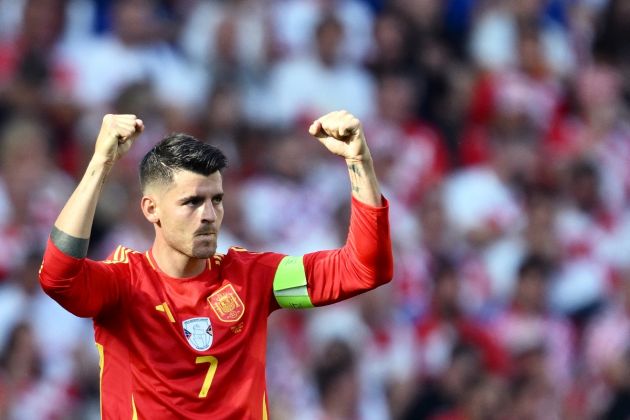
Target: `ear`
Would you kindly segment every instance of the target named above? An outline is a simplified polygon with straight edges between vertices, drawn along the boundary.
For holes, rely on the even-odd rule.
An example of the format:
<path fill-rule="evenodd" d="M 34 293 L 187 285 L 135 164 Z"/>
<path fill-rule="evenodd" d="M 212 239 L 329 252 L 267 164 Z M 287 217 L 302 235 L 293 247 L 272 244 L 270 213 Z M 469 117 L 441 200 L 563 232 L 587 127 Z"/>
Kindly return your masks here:
<path fill-rule="evenodd" d="M 159 219 L 157 207 L 157 204 L 154 197 L 149 195 L 150 196 L 143 196 L 141 200 L 141 208 L 144 215 L 146 219 L 150 222 L 154 224 L 159 223 Z"/>

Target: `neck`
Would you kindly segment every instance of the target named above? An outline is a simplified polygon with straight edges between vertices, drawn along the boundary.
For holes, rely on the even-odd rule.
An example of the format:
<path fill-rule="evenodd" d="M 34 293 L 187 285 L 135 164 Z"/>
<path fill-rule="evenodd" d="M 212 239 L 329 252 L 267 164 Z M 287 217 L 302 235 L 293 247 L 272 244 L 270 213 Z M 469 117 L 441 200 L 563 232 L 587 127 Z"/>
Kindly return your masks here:
<path fill-rule="evenodd" d="M 350 404 L 343 398 L 336 397 L 332 397 L 324 400 L 322 405 L 326 414 L 326 418 L 333 420 L 340 419 L 350 419 L 354 418 L 354 408 L 350 402 Z"/>
<path fill-rule="evenodd" d="M 530 315 L 538 315 L 543 313 L 543 310 L 541 308 L 534 304 L 529 304 L 519 300 L 517 298 L 514 304 L 514 308 L 519 312 Z"/>
<path fill-rule="evenodd" d="M 207 261 L 204 259 L 192 258 L 174 249 L 161 241 L 157 240 L 153 243 L 152 251 L 152 255 L 160 270 L 171 277 L 178 278 L 188 278 L 198 276 L 206 267 Z"/>

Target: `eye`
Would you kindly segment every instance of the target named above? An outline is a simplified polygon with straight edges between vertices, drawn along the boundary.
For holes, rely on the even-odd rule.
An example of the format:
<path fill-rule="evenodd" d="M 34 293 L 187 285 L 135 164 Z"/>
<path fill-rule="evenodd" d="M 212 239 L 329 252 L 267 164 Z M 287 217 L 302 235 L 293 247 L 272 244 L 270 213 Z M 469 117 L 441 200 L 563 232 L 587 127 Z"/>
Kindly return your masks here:
<path fill-rule="evenodd" d="M 203 200 L 202 198 L 198 197 L 193 197 L 183 202 L 183 205 L 192 207 L 196 207 L 202 204 Z"/>
<path fill-rule="evenodd" d="M 216 204 L 221 204 L 223 200 L 223 196 L 221 195 L 220 195 L 212 198 L 212 200 L 213 204 L 218 205 Z"/>

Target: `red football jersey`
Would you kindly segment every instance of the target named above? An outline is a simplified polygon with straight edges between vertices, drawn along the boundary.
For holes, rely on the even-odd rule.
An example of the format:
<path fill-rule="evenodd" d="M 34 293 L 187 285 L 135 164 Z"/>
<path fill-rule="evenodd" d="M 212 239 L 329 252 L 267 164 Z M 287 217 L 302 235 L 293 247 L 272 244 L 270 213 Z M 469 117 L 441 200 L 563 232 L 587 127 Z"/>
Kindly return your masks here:
<path fill-rule="evenodd" d="M 196 277 L 183 279 L 170 277 L 161 271 L 149 251 L 142 254 L 120 246 L 108 260 L 99 262 L 67 256 L 49 240 L 40 274 L 41 284 L 45 291 L 65 308 L 76 315 L 94 318 L 95 338 L 100 357 L 101 377 L 101 412 L 104 419 L 138 418 L 237 419 L 267 419 L 265 380 L 265 364 L 267 316 L 281 306 L 303 306 L 286 297 L 297 290 L 291 277 L 301 269 L 309 304 L 317 306 L 332 303 L 373 288 L 390 280 L 392 276 L 392 256 L 388 217 L 388 203 L 376 209 L 353 199 L 350 230 L 346 244 L 340 249 L 304 255 L 299 261 L 277 253 L 257 253 L 234 247 L 225 255 L 216 255 L 207 260 L 207 268 Z M 282 297 L 275 293 L 277 283 L 290 284 Z M 289 267 L 281 277 L 278 273 L 282 265 Z"/>

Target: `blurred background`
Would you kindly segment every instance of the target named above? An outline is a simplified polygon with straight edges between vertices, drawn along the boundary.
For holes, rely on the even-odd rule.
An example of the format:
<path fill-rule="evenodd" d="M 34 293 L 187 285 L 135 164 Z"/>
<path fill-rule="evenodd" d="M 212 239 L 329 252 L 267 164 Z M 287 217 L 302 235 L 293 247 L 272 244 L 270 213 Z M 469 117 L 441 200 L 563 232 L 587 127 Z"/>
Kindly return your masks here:
<path fill-rule="evenodd" d="M 68 315 L 38 289 L 37 274 L 44 244 L 55 218 L 86 166 L 104 113 L 135 113 L 145 121 L 146 131 L 108 180 L 97 214 L 90 248 L 91 258 L 102 259 L 119 244 L 140 250 L 148 249 L 154 232 L 139 211 L 138 159 L 168 132 L 183 131 L 223 148 L 231 163 L 224 176 L 226 214 L 219 245 L 223 253 L 230 245 L 295 254 L 341 246 L 347 231 L 350 194 L 345 165 L 307 136 L 311 120 L 334 109 L 346 109 L 362 119 L 385 195 L 390 200 L 396 276 L 390 285 L 333 307 L 300 312 L 278 311 L 270 317 L 267 379 L 272 419 L 628 419 L 630 413 L 630 1 L 622 0 L 50 0 L 0 0 L 0 419 L 98 419 L 98 367 L 91 322 Z"/>

